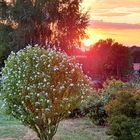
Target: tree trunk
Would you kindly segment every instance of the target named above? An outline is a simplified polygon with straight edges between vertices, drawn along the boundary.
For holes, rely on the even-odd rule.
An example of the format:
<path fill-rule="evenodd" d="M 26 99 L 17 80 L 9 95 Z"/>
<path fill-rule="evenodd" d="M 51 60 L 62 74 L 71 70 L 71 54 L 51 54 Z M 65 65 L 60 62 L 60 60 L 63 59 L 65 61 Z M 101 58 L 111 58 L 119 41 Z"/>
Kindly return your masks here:
<path fill-rule="evenodd" d="M 40 139 L 41 140 L 53 140 L 53 136 L 54 136 L 56 132 L 58 127 L 58 122 L 56 125 L 55 123 L 55 127 L 51 127 L 54 125 L 51 125 L 46 129 L 40 128 L 37 126 L 36 125 L 36 130 L 37 134 Z"/>
<path fill-rule="evenodd" d="M 48 132 L 40 132 L 40 134 L 38 134 L 38 136 L 40 139 L 41 140 L 53 140 L 53 134 L 49 134 Z"/>

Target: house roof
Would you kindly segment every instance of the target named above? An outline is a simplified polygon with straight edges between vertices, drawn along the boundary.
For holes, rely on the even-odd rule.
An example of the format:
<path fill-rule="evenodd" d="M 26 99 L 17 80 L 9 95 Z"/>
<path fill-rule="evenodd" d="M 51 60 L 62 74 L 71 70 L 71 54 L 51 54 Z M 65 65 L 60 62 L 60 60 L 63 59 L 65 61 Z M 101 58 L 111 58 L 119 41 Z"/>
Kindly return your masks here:
<path fill-rule="evenodd" d="M 140 70 L 140 63 L 133 63 L 133 66 L 134 70 Z"/>

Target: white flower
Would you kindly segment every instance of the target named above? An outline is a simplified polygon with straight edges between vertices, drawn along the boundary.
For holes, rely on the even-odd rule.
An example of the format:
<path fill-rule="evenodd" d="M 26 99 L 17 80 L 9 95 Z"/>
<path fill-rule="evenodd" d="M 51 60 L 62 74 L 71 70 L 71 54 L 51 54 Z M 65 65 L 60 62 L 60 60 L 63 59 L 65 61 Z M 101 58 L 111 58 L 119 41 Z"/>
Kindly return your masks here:
<path fill-rule="evenodd" d="M 27 49 L 32 48 L 32 47 L 29 43 L 27 47 L 26 46 Z"/>
<path fill-rule="evenodd" d="M 50 103 L 50 101 L 48 100 L 45 102 Z"/>
<path fill-rule="evenodd" d="M 53 88 L 53 91 L 55 91 L 57 90 Z"/>
<path fill-rule="evenodd" d="M 35 67 L 37 68 L 39 65 L 40 64 L 36 64 Z"/>
<path fill-rule="evenodd" d="M 47 56 L 43 54 L 42 56 L 41 54 L 41 58 L 44 57 L 45 57 Z"/>
<path fill-rule="evenodd" d="M 85 96 L 81 96 L 81 99 L 85 98 L 83 97 Z"/>
<path fill-rule="evenodd" d="M 68 114 L 71 114 L 71 111 L 68 111 Z"/>
<path fill-rule="evenodd" d="M 76 69 L 72 69 L 71 72 L 73 73 L 75 70 Z"/>
<path fill-rule="evenodd" d="M 51 122 L 51 119 L 49 117 L 48 119 L 48 124 L 52 123 Z"/>
<path fill-rule="evenodd" d="M 72 84 L 71 82 L 70 87 L 74 86 L 73 82 Z"/>
<path fill-rule="evenodd" d="M 51 109 L 47 108 L 46 107 L 45 112 L 49 112 L 50 110 Z"/>
<path fill-rule="evenodd" d="M 64 85 L 60 87 L 60 91 L 61 90 L 65 88 Z"/>
<path fill-rule="evenodd" d="M 70 99 L 66 98 L 63 98 L 64 101 L 68 101 Z"/>
<path fill-rule="evenodd" d="M 30 98 L 30 96 L 28 95 L 25 96 L 26 98 Z"/>
<path fill-rule="evenodd" d="M 84 95 L 87 93 L 83 92 L 81 93 Z"/>
<path fill-rule="evenodd" d="M 40 105 L 40 102 L 36 102 L 35 105 Z"/>
<path fill-rule="evenodd" d="M 37 47 L 40 45 L 36 44 L 33 46 Z"/>
<path fill-rule="evenodd" d="M 44 77 L 44 82 L 46 82 L 47 81 Z"/>

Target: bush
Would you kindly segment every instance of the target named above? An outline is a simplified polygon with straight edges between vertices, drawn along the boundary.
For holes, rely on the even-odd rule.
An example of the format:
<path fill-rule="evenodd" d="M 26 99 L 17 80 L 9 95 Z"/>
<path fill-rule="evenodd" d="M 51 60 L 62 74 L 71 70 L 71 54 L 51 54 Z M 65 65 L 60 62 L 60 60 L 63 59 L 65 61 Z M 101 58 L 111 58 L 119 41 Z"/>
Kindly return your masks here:
<path fill-rule="evenodd" d="M 140 136 L 140 98 L 140 91 L 138 91 L 134 89 L 127 89 L 120 91 L 119 91 L 112 95 L 110 100 L 108 104 L 107 104 L 105 108 L 108 114 L 109 133 L 114 136 L 118 140 L 126 140 L 124 139 L 131 140 L 138 140 Z"/>
<path fill-rule="evenodd" d="M 100 96 L 96 95 L 92 95 L 88 98 L 87 99 L 86 104 L 81 107 L 83 109 L 81 109 L 84 115 L 85 115 L 90 118 L 90 119 L 94 124 L 99 125 L 105 125 L 106 121 L 107 114 L 106 113 L 104 109 L 104 104 L 100 98 Z"/>
<path fill-rule="evenodd" d="M 140 75 L 136 75 L 132 74 L 134 75 L 129 75 L 128 79 L 129 79 L 128 83 L 129 87 L 136 88 L 136 89 L 140 89 Z"/>
<path fill-rule="evenodd" d="M 91 121 L 97 125 L 106 125 L 107 121 L 107 117 L 108 115 L 106 111 L 104 106 L 109 102 L 111 95 L 121 89 L 125 88 L 126 84 L 119 80 L 111 79 L 113 80 L 107 80 L 103 85 L 103 89 L 101 89 L 97 91 L 95 91 L 94 95 L 93 95 L 89 98 L 88 99 L 86 104 L 82 109 L 85 115 L 86 113 L 87 115 L 91 120 Z"/>
<path fill-rule="evenodd" d="M 84 98 L 89 91 L 90 90 L 89 81 L 88 77 L 85 76 L 82 71 L 80 65 L 76 63 L 75 59 L 68 57 L 67 55 L 49 48 L 46 50 L 42 48 L 37 47 L 31 48 L 33 47 L 29 47 L 16 53 L 12 53 L 8 58 L 2 71 L 2 97 L 7 107 L 8 112 L 35 131 L 41 140 L 51 140 L 56 132 L 59 122 L 69 114 L 71 110 L 78 107 L 84 100 Z"/>

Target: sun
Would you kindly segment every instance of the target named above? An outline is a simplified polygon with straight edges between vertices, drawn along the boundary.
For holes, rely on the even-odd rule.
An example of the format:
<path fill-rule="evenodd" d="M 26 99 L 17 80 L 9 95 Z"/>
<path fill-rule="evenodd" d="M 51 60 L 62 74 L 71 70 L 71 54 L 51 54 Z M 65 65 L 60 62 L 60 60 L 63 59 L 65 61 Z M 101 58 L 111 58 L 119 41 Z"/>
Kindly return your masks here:
<path fill-rule="evenodd" d="M 81 49 L 84 51 L 88 50 L 92 47 L 93 43 L 93 40 L 92 42 L 91 38 L 86 38 L 82 40 L 81 43 L 82 43 L 81 46 L 82 44 Z"/>
<path fill-rule="evenodd" d="M 92 41 L 89 39 L 84 39 L 83 42 L 86 47 L 90 47 L 92 45 Z"/>

